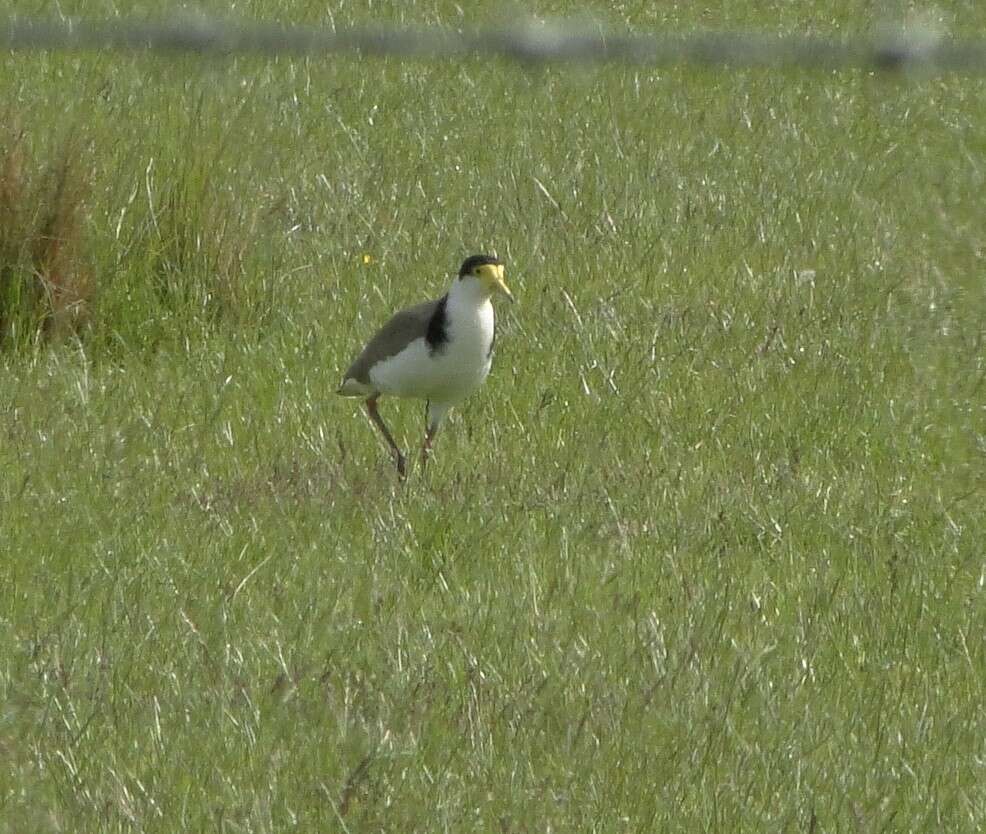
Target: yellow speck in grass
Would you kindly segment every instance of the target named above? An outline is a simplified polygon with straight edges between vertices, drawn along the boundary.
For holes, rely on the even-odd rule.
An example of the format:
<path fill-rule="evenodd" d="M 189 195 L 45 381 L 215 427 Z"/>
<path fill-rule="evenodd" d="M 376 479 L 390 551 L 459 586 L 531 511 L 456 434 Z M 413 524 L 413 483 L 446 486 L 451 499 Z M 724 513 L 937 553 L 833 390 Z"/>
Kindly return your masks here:
<path fill-rule="evenodd" d="M 369 266 L 375 263 L 375 258 L 368 253 L 363 253 L 361 259 L 364 266 Z"/>

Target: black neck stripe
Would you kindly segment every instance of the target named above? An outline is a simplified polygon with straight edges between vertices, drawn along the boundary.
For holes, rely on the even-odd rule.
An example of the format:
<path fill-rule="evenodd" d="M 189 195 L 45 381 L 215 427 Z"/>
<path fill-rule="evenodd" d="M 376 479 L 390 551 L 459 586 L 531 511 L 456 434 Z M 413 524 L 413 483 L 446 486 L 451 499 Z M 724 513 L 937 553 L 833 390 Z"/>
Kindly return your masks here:
<path fill-rule="evenodd" d="M 428 323 L 425 339 L 430 353 L 441 350 L 449 340 L 447 308 L 447 294 L 440 299 L 434 312 Z"/>

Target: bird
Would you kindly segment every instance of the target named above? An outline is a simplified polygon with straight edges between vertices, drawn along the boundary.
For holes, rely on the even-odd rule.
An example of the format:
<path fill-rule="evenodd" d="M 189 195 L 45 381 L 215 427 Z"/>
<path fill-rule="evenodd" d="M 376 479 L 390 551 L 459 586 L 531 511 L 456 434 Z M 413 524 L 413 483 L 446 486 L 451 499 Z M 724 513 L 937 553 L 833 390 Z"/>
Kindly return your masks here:
<path fill-rule="evenodd" d="M 514 297 L 504 279 L 504 265 L 495 255 L 479 254 L 466 257 L 444 296 L 404 309 L 397 313 L 376 332 L 346 371 L 337 393 L 343 396 L 363 398 L 367 414 L 388 445 L 399 475 L 403 480 L 407 475 L 407 460 L 379 413 L 377 402 L 381 396 L 424 399 L 426 403 L 425 434 L 421 449 L 421 469 L 427 464 L 435 436 L 449 411 L 481 386 L 490 372 L 495 341 L 495 317 L 491 297 L 500 293 L 513 303 Z"/>

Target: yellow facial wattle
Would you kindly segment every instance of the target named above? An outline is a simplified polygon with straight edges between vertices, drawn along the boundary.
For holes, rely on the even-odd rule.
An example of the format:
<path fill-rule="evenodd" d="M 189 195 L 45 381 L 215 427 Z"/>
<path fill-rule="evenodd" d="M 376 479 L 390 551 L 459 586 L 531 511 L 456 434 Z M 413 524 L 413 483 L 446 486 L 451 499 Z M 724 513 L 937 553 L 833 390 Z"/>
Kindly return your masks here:
<path fill-rule="evenodd" d="M 504 276 L 504 266 L 501 264 L 486 264 L 479 267 L 476 271 L 477 276 L 493 291 L 498 291 L 503 294 L 512 301 L 514 301 L 514 296 L 506 284 Z"/>

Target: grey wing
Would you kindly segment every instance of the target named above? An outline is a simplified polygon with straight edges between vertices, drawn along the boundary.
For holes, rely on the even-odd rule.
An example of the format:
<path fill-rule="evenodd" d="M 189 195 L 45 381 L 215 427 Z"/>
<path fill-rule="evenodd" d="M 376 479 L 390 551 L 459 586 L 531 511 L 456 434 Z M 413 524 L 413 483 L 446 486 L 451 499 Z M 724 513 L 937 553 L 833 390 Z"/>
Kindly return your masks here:
<path fill-rule="evenodd" d="M 365 385 L 370 385 L 369 372 L 374 365 L 398 353 L 417 338 L 425 338 L 429 323 L 440 301 L 434 300 L 413 306 L 394 315 L 372 338 L 344 375 L 344 379 L 353 379 Z"/>

